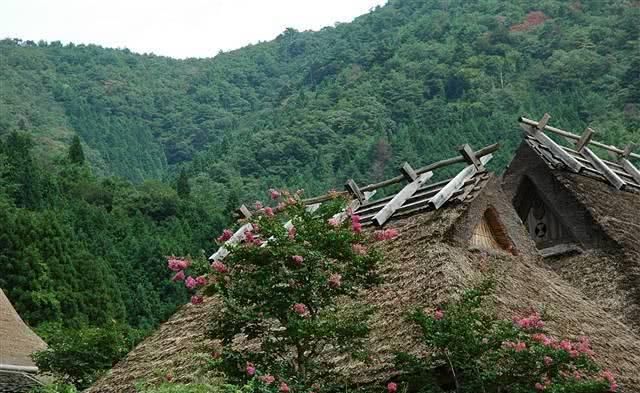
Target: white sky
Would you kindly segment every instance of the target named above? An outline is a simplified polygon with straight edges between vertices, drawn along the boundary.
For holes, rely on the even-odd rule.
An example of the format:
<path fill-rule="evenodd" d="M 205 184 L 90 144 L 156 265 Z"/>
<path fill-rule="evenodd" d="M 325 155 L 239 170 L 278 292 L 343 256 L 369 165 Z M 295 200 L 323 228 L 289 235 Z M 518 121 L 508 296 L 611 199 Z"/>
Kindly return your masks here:
<path fill-rule="evenodd" d="M 138 53 L 152 52 L 156 54 L 180 58 L 191 57 L 213 57 L 220 50 L 226 51 L 261 41 L 271 40 L 288 27 L 304 30 L 317 30 L 325 26 L 331 26 L 338 22 L 348 22 L 378 5 L 383 5 L 387 0 L 98 0 L 0 0 L 0 38 L 20 38 L 26 40 L 39 40 L 97 44 L 107 47 L 127 48 Z"/>

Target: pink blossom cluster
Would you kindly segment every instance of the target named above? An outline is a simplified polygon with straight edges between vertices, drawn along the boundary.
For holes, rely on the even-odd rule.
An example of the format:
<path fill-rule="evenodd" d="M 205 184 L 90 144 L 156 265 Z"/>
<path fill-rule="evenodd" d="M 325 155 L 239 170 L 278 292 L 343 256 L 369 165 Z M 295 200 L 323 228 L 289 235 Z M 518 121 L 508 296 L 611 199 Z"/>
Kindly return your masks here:
<path fill-rule="evenodd" d="M 191 298 L 191 303 L 194 305 L 198 305 L 203 303 L 204 301 L 204 300 L 203 296 L 199 295 L 193 295 Z"/>
<path fill-rule="evenodd" d="M 191 265 L 189 261 L 184 259 L 178 258 L 172 256 L 168 258 L 168 268 L 174 272 L 178 272 L 187 268 Z"/>
<path fill-rule="evenodd" d="M 516 351 L 517 352 L 521 352 L 526 350 L 527 348 L 526 343 L 521 341 L 516 342 L 510 341 L 506 341 L 502 342 L 502 348 L 512 349 Z"/>
<path fill-rule="evenodd" d="M 304 259 L 304 257 L 299 255 L 293 255 L 292 258 L 294 265 L 298 266 L 298 267 L 302 266 Z"/>
<path fill-rule="evenodd" d="M 398 385 L 394 382 L 389 382 L 387 385 L 387 392 L 390 393 L 396 393 L 397 391 Z"/>
<path fill-rule="evenodd" d="M 219 261 L 215 261 L 211 264 L 211 268 L 215 270 L 217 272 L 221 274 L 224 274 L 228 272 L 228 268 L 223 262 Z"/>
<path fill-rule="evenodd" d="M 356 233 L 360 233 L 362 229 L 362 225 L 360 221 L 360 216 L 353 214 L 352 213 L 351 218 L 352 230 Z"/>
<path fill-rule="evenodd" d="M 333 217 L 329 219 L 328 218 L 327 222 L 330 226 L 334 227 L 338 227 L 340 225 L 340 221 L 338 217 Z"/>
<path fill-rule="evenodd" d="M 291 240 L 295 239 L 297 234 L 297 230 L 295 226 L 292 225 L 288 230 L 288 238 Z"/>
<path fill-rule="evenodd" d="M 245 244 L 250 245 L 254 245 L 259 246 L 263 244 L 263 241 L 255 235 L 254 231 L 258 232 L 259 228 L 255 223 L 253 226 L 253 230 L 246 230 L 244 233 L 244 240 Z"/>
<path fill-rule="evenodd" d="M 438 308 L 439 309 L 436 309 L 434 313 L 434 317 L 436 320 L 440 320 L 444 318 L 444 311 Z"/>
<path fill-rule="evenodd" d="M 583 336 L 576 342 L 572 342 L 566 339 L 558 342 L 557 340 L 542 333 L 536 333 L 531 336 L 533 340 L 545 346 L 563 350 L 568 353 L 570 357 L 575 358 L 582 354 L 593 357 L 595 354 L 591 347 L 588 337 Z"/>
<path fill-rule="evenodd" d="M 391 229 L 379 230 L 374 232 L 374 239 L 378 241 L 390 240 L 393 239 L 397 237 L 399 233 L 396 229 L 390 228 Z"/>
<path fill-rule="evenodd" d="M 604 370 L 601 374 L 602 378 L 604 378 L 609 384 L 610 385 L 609 390 L 612 392 L 616 392 L 618 388 L 618 385 L 616 381 L 615 377 L 612 372 L 608 370 Z"/>
<path fill-rule="evenodd" d="M 552 383 L 548 376 L 545 375 L 542 379 L 542 381 L 541 382 L 537 382 L 534 386 L 537 391 L 543 391 L 552 384 Z"/>
<path fill-rule="evenodd" d="M 257 377 L 258 380 L 267 385 L 270 385 L 276 381 L 276 379 L 273 375 L 269 374 L 265 374 Z M 256 376 L 257 369 L 253 363 L 247 361 L 245 369 L 247 376 L 252 377 Z M 281 382 L 279 386 L 279 393 L 290 393 L 291 390 L 287 383 Z"/>
<path fill-rule="evenodd" d="M 540 315 L 536 312 L 534 312 L 529 315 L 521 318 L 514 318 L 514 323 L 520 328 L 526 330 L 540 329 L 544 327 L 544 321 L 542 321 Z"/>
<path fill-rule="evenodd" d="M 218 242 L 225 242 L 230 239 L 233 235 L 233 233 L 232 231 L 228 229 L 224 229 L 221 235 L 217 238 Z"/>
<path fill-rule="evenodd" d="M 307 317 L 309 315 L 309 311 L 306 305 L 302 303 L 297 303 L 292 306 L 293 311 L 297 314 L 303 317 Z"/>

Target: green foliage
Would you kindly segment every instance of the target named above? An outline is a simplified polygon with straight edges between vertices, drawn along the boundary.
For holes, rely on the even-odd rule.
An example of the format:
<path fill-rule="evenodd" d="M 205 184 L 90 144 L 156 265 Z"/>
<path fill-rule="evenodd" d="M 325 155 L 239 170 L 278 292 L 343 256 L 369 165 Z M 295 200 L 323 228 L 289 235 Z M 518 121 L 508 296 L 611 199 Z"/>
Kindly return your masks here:
<path fill-rule="evenodd" d="M 212 321 L 212 335 L 222 339 L 225 346 L 221 361 L 228 376 L 239 382 L 247 379 L 254 380 L 272 374 L 296 391 L 321 382 L 328 392 L 333 384 L 328 378 L 330 370 L 320 355 L 329 345 L 335 353 L 357 354 L 363 351 L 363 340 L 369 332 L 367 321 L 371 312 L 370 308 L 345 305 L 337 299 L 355 295 L 359 289 L 376 284 L 377 280 L 374 270 L 381 257 L 376 251 L 353 248 L 367 239 L 357 230 L 352 230 L 349 220 L 341 224 L 329 220 L 339 212 L 345 202 L 339 199 L 325 204 L 315 212 L 309 212 L 297 200 L 297 196 L 288 196 L 288 202 L 280 214 L 274 216 L 266 207 L 264 213 L 251 221 L 253 228 L 245 242 L 231 248 L 225 263 L 215 261 L 213 266 L 216 271 L 216 283 L 211 289 L 222 295 L 224 304 L 223 315 Z M 258 350 L 234 351 L 229 345 L 236 335 L 241 333 L 260 342 Z M 268 246 L 261 248 L 261 239 L 268 239 Z M 282 225 L 290 219 L 291 225 L 288 230 Z"/>
<path fill-rule="evenodd" d="M 467 142 L 477 147 L 498 141 L 504 144 L 493 165 L 502 169 L 521 138 L 515 121 L 520 114 L 538 118 L 547 110 L 553 117 L 552 123 L 580 132 L 589 124 L 608 143 L 640 142 L 638 27 L 640 10 L 630 2 L 611 0 L 574 2 L 558 0 L 477 1 L 395 0 L 355 20 L 316 32 L 299 32 L 290 28 L 273 40 L 207 59 L 177 60 L 94 46 L 9 40 L 0 41 L 0 86 L 0 134 L 26 130 L 38 140 L 41 152 L 54 151 L 74 133 L 80 136 L 86 147 L 85 154 L 97 173 L 117 174 L 138 182 L 151 178 L 163 178 L 173 167 L 194 160 L 190 174 L 202 176 L 219 185 L 218 190 L 241 189 L 244 196 L 274 186 L 304 187 L 310 194 L 339 186 L 351 176 L 362 183 L 397 173 L 397 167 L 407 159 L 414 167 L 453 155 L 457 145 Z M 376 158 L 375 153 L 380 141 L 388 146 L 388 154 Z M 541 15 L 539 23 L 528 21 L 532 13 Z"/>
<path fill-rule="evenodd" d="M 77 393 L 77 390 L 74 385 L 70 384 L 60 383 L 50 383 L 43 386 L 36 388 L 31 391 L 33 393 Z"/>
<path fill-rule="evenodd" d="M 70 145 L 68 155 L 69 161 L 75 164 L 83 164 L 85 160 L 84 153 L 81 144 L 80 139 L 77 135 L 73 138 L 71 146 Z"/>
<path fill-rule="evenodd" d="M 495 314 L 487 309 L 484 299 L 489 293 L 492 284 L 487 281 L 477 288 L 465 292 L 459 300 L 445 305 L 430 315 L 418 309 L 409 317 L 421 330 L 425 344 L 431 353 L 426 359 L 400 352 L 397 358 L 398 368 L 404 372 L 405 383 L 417 392 L 497 392 L 506 391 L 520 393 L 541 391 L 550 392 L 602 393 L 615 390 L 616 386 L 612 376 L 605 376 L 593 359 L 593 354 L 587 338 L 581 338 L 578 342 L 558 341 L 544 333 L 544 323 L 536 312 L 531 312 L 527 316 L 508 321 L 498 319 Z"/>
<path fill-rule="evenodd" d="M 33 355 L 34 361 L 41 371 L 53 374 L 57 380 L 65 384 L 71 384 L 80 389 L 87 388 L 102 372 L 111 368 L 113 364 L 133 348 L 133 343 L 138 340 L 137 333 L 125 326 L 113 323 L 99 328 L 61 329 L 60 327 L 48 326 L 48 329 L 39 330 L 48 343 L 48 348 Z"/>

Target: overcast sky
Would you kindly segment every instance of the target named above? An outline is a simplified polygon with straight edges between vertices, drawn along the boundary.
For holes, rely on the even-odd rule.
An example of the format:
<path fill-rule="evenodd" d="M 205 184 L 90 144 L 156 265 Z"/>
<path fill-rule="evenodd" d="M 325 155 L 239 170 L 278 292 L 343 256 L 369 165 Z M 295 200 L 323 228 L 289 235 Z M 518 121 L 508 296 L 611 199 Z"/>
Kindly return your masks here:
<path fill-rule="evenodd" d="M 348 22 L 378 5 L 383 5 L 387 0 L 54 0 L 0 0 L 0 38 L 21 38 L 25 40 L 39 40 L 97 44 L 108 47 L 128 48 L 139 53 L 152 52 L 156 54 L 180 58 L 191 57 L 210 57 L 222 50 L 236 49 L 251 43 L 273 39 L 288 26 L 301 30 L 317 30 L 325 26 L 331 26 L 338 22 Z"/>

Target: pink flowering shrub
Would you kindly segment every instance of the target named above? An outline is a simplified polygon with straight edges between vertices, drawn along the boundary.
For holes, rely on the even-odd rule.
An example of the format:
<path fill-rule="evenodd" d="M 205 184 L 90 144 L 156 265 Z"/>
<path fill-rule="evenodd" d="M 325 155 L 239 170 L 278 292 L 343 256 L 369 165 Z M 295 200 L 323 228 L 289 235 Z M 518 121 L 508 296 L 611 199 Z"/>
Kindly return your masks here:
<path fill-rule="evenodd" d="M 580 337 L 576 340 L 554 338 L 544 330 L 545 325 L 541 315 L 534 310 L 515 317 L 510 321 L 501 320 L 484 308 L 484 299 L 491 289 L 491 283 L 485 282 L 479 288 L 467 291 L 460 300 L 445 305 L 429 313 L 418 310 L 410 315 L 410 320 L 418 325 L 431 354 L 429 358 L 421 358 L 403 353 L 397 354 L 397 365 L 404 373 L 404 385 L 419 392 L 452 391 L 468 393 L 484 392 L 489 393 L 506 392 L 601 393 L 617 391 L 618 386 L 612 373 L 601 370 L 594 360 L 594 353 L 587 337 Z M 434 390 L 428 388 L 418 389 L 430 385 Z"/>
<path fill-rule="evenodd" d="M 210 285 L 206 293 L 218 293 L 223 299 L 223 314 L 212 321 L 211 332 L 214 338 L 222 339 L 225 348 L 217 364 L 233 383 L 262 383 L 274 392 L 327 392 L 334 383 L 329 374 L 330 369 L 319 356 L 323 349 L 330 345 L 335 351 L 358 355 L 364 353 L 363 340 L 369 332 L 367 320 L 371 310 L 362 306 L 346 306 L 336 300 L 341 297 L 354 295 L 363 288 L 374 285 L 379 281 L 374 271 L 381 258 L 378 252 L 362 245 L 370 241 L 357 216 L 351 216 L 341 220 L 335 215 L 341 212 L 346 201 L 338 199 L 325 203 L 312 214 L 300 202 L 300 193 L 271 190 L 269 195 L 279 207 L 275 208 L 278 214 L 266 214 L 268 207 L 261 206 L 262 214 L 254 214 L 250 220 L 254 230 L 245 233 L 245 240 L 234 246 L 227 245 L 230 253 L 223 261 L 215 261 L 212 265 Z M 259 347 L 252 351 L 234 351 L 229 344 L 240 332 L 250 339 L 258 339 Z"/>
<path fill-rule="evenodd" d="M 167 258 L 167 266 L 171 271 L 176 272 L 172 277 L 171 280 L 175 282 L 183 282 L 185 287 L 193 294 L 191 297 L 191 303 L 195 305 L 203 303 L 204 301 L 203 296 L 194 294 L 197 290 L 207 285 L 207 278 L 205 274 L 206 270 L 206 262 L 198 261 L 195 263 L 189 259 L 172 256 Z M 196 275 L 195 277 L 190 274 Z"/>

